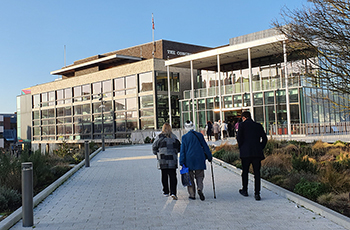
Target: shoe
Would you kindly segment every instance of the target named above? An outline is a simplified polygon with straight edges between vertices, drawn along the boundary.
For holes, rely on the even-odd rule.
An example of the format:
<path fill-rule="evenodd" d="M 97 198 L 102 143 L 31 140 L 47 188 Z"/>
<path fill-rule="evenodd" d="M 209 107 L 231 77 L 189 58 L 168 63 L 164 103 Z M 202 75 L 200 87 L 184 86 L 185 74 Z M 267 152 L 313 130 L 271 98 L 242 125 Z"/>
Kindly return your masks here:
<path fill-rule="evenodd" d="M 259 194 L 256 194 L 255 196 L 255 200 L 259 201 L 260 199 L 261 201 L 261 198 Z"/>
<path fill-rule="evenodd" d="M 164 198 L 165 197 L 169 197 L 169 194 L 167 193 L 163 193 Z"/>
<path fill-rule="evenodd" d="M 239 192 L 241 195 L 247 197 L 248 195 L 247 191 L 246 191 L 242 189 L 240 189 Z"/>
<path fill-rule="evenodd" d="M 199 195 L 201 200 L 204 201 L 205 199 L 205 197 L 201 190 L 198 190 L 198 195 Z"/>
<path fill-rule="evenodd" d="M 190 195 L 189 199 L 193 200 L 197 199 L 195 197 L 191 197 Z"/>
<path fill-rule="evenodd" d="M 175 200 L 177 200 L 178 199 L 176 195 L 172 194 L 171 193 L 171 197 Z"/>

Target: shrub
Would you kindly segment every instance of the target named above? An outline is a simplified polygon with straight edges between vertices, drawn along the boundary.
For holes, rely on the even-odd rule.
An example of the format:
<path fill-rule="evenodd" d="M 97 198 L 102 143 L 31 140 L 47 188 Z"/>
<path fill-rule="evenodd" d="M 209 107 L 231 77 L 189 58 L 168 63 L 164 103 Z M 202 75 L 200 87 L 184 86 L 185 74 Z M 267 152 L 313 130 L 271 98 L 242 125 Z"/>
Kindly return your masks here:
<path fill-rule="evenodd" d="M 0 189 L 0 213 L 9 210 L 14 210 L 21 206 L 21 201 L 22 203 L 21 196 L 18 191 L 11 189 L 4 187 L 6 186 L 1 186 Z"/>
<path fill-rule="evenodd" d="M 98 147 L 94 141 L 90 141 L 92 142 L 89 142 L 89 147 L 90 153 L 91 153 L 97 150 L 98 148 Z"/>
<path fill-rule="evenodd" d="M 328 193 L 322 195 L 317 198 L 317 202 L 329 208 L 339 212 L 343 214 L 343 215 L 350 216 L 350 208 L 349 197 L 349 193 L 333 194 L 335 193 Z"/>
<path fill-rule="evenodd" d="M 292 166 L 294 170 L 299 171 L 310 172 L 314 174 L 315 174 L 318 172 L 318 168 L 317 165 L 311 162 L 310 162 L 309 158 L 301 157 L 301 156 L 299 157 L 294 155 L 292 159 Z"/>
<path fill-rule="evenodd" d="M 283 187 L 291 191 L 294 191 L 295 186 L 300 182 L 302 178 L 304 178 L 309 181 L 316 181 L 318 178 L 318 176 L 314 174 L 307 172 L 302 171 L 298 172 L 298 171 L 293 170 L 287 174 L 284 181 L 279 184 Z"/>
<path fill-rule="evenodd" d="M 215 157 L 222 160 L 222 156 L 227 152 L 223 149 L 221 149 L 219 150 L 214 152 L 213 155 Z"/>
<path fill-rule="evenodd" d="M 291 155 L 299 153 L 299 149 L 296 145 L 289 143 L 291 144 L 289 144 L 283 148 L 284 153 L 287 154 L 291 154 Z"/>
<path fill-rule="evenodd" d="M 290 144 L 292 144 L 296 146 L 299 146 L 299 148 L 304 146 L 308 146 L 309 144 L 303 141 L 302 141 L 291 140 L 287 142 Z"/>
<path fill-rule="evenodd" d="M 18 158 L 11 156 L 10 153 L 4 153 L 0 154 L 0 185 L 5 186 L 12 189 L 20 190 L 21 188 L 21 179 L 20 181 L 21 175 L 21 164 Z"/>
<path fill-rule="evenodd" d="M 237 153 L 229 151 L 227 152 L 225 151 L 222 155 L 222 160 L 228 163 L 232 163 L 237 161 L 241 158 L 239 158 L 239 153 Z"/>
<path fill-rule="evenodd" d="M 316 201 L 317 198 L 323 194 L 327 193 L 329 190 L 327 186 L 323 183 L 311 181 L 312 182 L 305 180 L 307 179 L 302 178 L 300 182 L 295 186 L 294 192 L 298 194 L 314 201 Z"/>
<path fill-rule="evenodd" d="M 341 170 L 345 170 L 350 169 L 350 153 L 347 153 L 343 152 L 339 154 L 336 158 L 336 162 L 338 162 L 339 168 Z"/>
<path fill-rule="evenodd" d="M 329 185 L 333 192 L 338 193 L 346 192 L 350 191 L 350 177 L 349 173 L 341 172 L 343 173 L 338 172 L 333 166 L 335 164 L 329 164 L 325 165 L 327 166 L 320 172 L 320 181 L 324 183 Z"/>
<path fill-rule="evenodd" d="M 262 161 L 262 166 L 270 167 L 275 168 L 279 168 L 283 171 L 290 171 L 292 168 L 292 156 L 281 153 L 276 153 L 268 156 Z"/>
<path fill-rule="evenodd" d="M 62 144 L 59 145 L 59 148 L 53 151 L 54 153 L 55 154 L 61 157 L 66 157 L 64 156 L 70 155 L 70 153 L 68 145 L 66 141 L 63 141 Z"/>
<path fill-rule="evenodd" d="M 284 175 L 286 172 L 282 169 L 278 167 L 272 167 L 266 166 L 262 166 L 261 169 L 261 177 L 270 181 L 271 178 L 278 175 Z"/>
<path fill-rule="evenodd" d="M 216 151 L 222 150 L 222 149 L 228 152 L 237 152 L 239 151 L 238 144 L 234 145 L 229 144 L 225 142 L 226 143 L 221 144 L 221 145 L 216 147 L 215 150 Z"/>
<path fill-rule="evenodd" d="M 266 145 L 264 149 L 264 154 L 268 156 L 268 155 L 272 154 L 274 150 L 279 148 L 279 146 L 281 143 L 282 142 L 273 139 L 269 139 L 271 140 L 268 140 Z"/>
<path fill-rule="evenodd" d="M 308 146 L 300 146 L 299 150 L 299 154 L 297 155 L 302 156 L 308 155 L 309 156 L 313 156 L 313 151 L 311 146 L 307 145 Z"/>
<path fill-rule="evenodd" d="M 342 148 L 347 146 L 347 143 L 346 143 L 342 141 L 338 140 L 332 144 L 337 147 L 342 147 Z"/>

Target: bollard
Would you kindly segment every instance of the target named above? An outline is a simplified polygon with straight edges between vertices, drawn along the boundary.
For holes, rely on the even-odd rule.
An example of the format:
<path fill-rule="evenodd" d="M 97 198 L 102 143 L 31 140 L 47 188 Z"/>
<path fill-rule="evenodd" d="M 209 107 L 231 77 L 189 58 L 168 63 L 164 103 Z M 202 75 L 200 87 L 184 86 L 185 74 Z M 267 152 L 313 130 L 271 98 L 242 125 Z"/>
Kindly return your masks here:
<path fill-rule="evenodd" d="M 90 156 L 89 151 L 89 141 L 85 141 L 85 167 L 90 167 L 90 161 L 89 154 Z"/>
<path fill-rule="evenodd" d="M 105 139 L 103 134 L 101 138 L 102 138 L 102 151 L 105 151 Z"/>
<path fill-rule="evenodd" d="M 33 226 L 33 169 L 32 162 L 26 162 L 22 163 L 22 213 L 23 227 L 29 227 Z"/>

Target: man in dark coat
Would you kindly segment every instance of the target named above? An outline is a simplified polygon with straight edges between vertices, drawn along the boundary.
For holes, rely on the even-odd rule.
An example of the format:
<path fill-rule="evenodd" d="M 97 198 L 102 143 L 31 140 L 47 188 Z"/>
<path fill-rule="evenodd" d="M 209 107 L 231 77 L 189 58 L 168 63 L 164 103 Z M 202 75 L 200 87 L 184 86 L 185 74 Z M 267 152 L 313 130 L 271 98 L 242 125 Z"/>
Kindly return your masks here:
<path fill-rule="evenodd" d="M 255 200 L 261 200 L 260 194 L 261 180 L 260 175 L 261 161 L 265 158 L 263 152 L 267 142 L 267 137 L 265 132 L 261 124 L 257 123 L 251 119 L 251 115 L 249 111 L 242 112 L 242 121 L 239 125 L 238 133 L 236 138 L 239 146 L 240 152 L 240 156 L 242 164 L 242 189 L 239 190 L 240 194 L 244 196 L 248 196 L 248 176 L 250 164 L 252 164 L 254 173 L 255 189 Z"/>

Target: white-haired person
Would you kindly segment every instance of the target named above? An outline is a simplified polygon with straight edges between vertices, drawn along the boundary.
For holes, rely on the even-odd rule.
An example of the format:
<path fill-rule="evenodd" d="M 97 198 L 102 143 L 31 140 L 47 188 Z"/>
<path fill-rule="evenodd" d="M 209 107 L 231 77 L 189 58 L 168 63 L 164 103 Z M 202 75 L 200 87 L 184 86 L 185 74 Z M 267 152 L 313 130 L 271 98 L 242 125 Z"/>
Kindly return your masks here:
<path fill-rule="evenodd" d="M 171 126 L 167 123 L 165 123 L 162 128 L 162 132 L 158 135 L 152 145 L 153 152 L 157 157 L 158 163 L 158 167 L 161 171 L 161 179 L 163 187 L 163 196 L 171 196 L 175 200 L 177 200 L 177 183 L 176 170 L 178 167 L 178 154 L 180 150 L 180 142 L 176 136 L 172 132 Z M 169 188 L 169 179 L 170 181 L 170 191 Z"/>
<path fill-rule="evenodd" d="M 189 195 L 189 199 L 195 200 L 196 190 L 197 185 L 197 192 L 201 200 L 205 200 L 205 197 L 203 193 L 203 189 L 204 171 L 206 168 L 206 158 L 210 163 L 212 160 L 212 154 L 202 134 L 194 130 L 194 124 L 190 121 L 186 121 L 185 128 L 188 132 L 184 135 L 182 137 L 180 155 L 180 162 L 179 162 L 181 166 L 185 165 L 189 170 L 190 179 L 192 185 L 187 187 Z"/>

